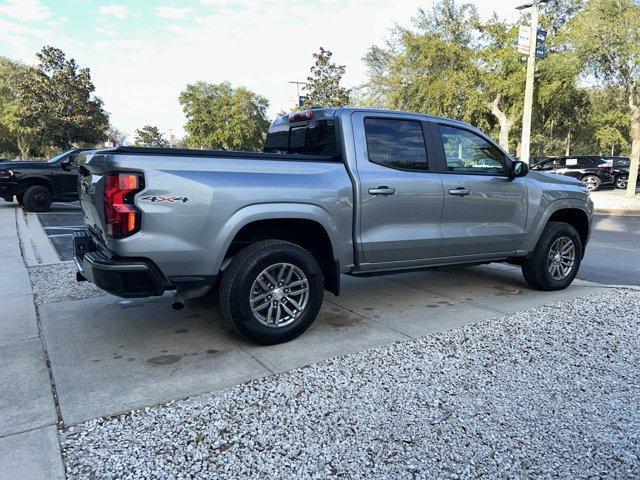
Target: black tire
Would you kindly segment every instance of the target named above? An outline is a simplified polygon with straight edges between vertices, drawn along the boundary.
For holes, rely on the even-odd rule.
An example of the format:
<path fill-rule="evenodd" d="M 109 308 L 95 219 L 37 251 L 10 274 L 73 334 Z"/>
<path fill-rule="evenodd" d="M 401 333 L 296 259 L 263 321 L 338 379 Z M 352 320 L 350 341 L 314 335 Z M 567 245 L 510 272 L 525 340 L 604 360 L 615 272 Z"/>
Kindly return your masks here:
<path fill-rule="evenodd" d="M 561 222 L 549 222 L 546 226 L 534 250 L 529 257 L 526 258 L 522 266 L 522 271 L 525 279 L 530 286 L 538 290 L 547 291 L 560 290 L 569 286 L 575 278 L 579 269 L 582 258 L 583 250 L 582 240 L 574 227 L 568 224 Z M 561 279 L 556 279 L 550 271 L 549 260 L 550 251 L 555 242 L 564 237 L 569 239 L 573 242 L 574 250 L 574 262 L 568 275 Z"/>
<path fill-rule="evenodd" d="M 601 182 L 600 178 L 595 175 L 585 175 L 581 179 L 585 187 L 590 191 L 594 191 L 598 190 L 601 184 Z"/>
<path fill-rule="evenodd" d="M 616 177 L 615 187 L 619 189 L 627 189 L 628 179 L 629 178 L 625 176 L 621 176 L 617 178 Z"/>
<path fill-rule="evenodd" d="M 16 200 L 20 206 L 24 207 L 24 195 L 22 194 L 18 194 L 14 197 L 16 197 Z"/>
<path fill-rule="evenodd" d="M 287 342 L 301 335 L 315 320 L 322 304 L 324 291 L 324 282 L 322 270 L 315 259 L 308 251 L 293 243 L 277 240 L 266 240 L 257 242 L 243 249 L 231 262 L 223 275 L 220 287 L 220 306 L 225 319 L 247 340 L 260 344 L 269 345 Z M 250 296 L 256 280 L 264 270 L 279 263 L 285 263 L 293 265 L 302 271 L 308 281 L 308 299 L 301 313 L 287 325 L 278 327 L 264 325 L 254 315 L 251 309 Z"/>
<path fill-rule="evenodd" d="M 30 186 L 24 193 L 23 200 L 24 209 L 34 212 L 43 212 L 49 210 L 52 202 L 52 192 L 47 188 L 40 185 Z"/>

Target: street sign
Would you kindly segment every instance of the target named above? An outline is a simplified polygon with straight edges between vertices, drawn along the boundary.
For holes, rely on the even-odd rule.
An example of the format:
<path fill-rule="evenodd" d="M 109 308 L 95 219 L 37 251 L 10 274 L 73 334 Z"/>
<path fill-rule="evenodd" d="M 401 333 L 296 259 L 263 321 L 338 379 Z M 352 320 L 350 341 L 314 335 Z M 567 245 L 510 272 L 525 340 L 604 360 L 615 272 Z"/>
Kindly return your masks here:
<path fill-rule="evenodd" d="M 531 37 L 530 39 L 531 31 L 531 27 L 522 25 L 519 28 L 517 48 L 518 52 L 527 55 L 530 53 L 530 49 Z"/>
<path fill-rule="evenodd" d="M 536 58 L 546 58 L 547 54 L 547 50 L 545 45 L 547 36 L 547 31 L 538 27 L 536 37 L 536 50 L 535 52 Z"/>

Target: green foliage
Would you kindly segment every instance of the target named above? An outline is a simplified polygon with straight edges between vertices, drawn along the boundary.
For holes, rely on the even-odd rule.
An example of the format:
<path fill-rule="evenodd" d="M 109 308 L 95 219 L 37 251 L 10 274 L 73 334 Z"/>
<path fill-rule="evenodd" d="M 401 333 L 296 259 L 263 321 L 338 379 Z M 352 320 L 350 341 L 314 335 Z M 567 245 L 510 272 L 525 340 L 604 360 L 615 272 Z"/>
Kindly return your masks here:
<path fill-rule="evenodd" d="M 108 115 L 103 109 L 101 100 L 93 95 L 95 88 L 91 80 L 89 69 L 79 68 L 74 59 L 67 59 L 62 51 L 54 47 L 46 46 L 36 55 L 40 63 L 35 67 L 19 67 L 12 88 L 14 93 L 3 109 L 2 122 L 10 134 L 14 136 L 22 158 L 28 158 L 34 149 L 44 150 L 48 149 L 65 150 L 75 145 L 84 144 L 94 145 L 105 139 L 105 134 L 108 124 Z"/>
<path fill-rule="evenodd" d="M 635 195 L 638 167 L 640 163 L 640 3 L 633 0 L 590 0 L 584 9 L 571 23 L 571 39 L 576 52 L 584 61 L 586 74 L 595 76 L 603 85 L 619 87 L 626 94 L 629 111 L 628 118 L 630 135 L 632 143 L 631 154 L 632 161 L 628 190 L 628 195 Z M 599 128 L 599 141 L 613 142 L 616 135 L 612 130 Z"/>
<path fill-rule="evenodd" d="M 142 128 L 136 130 L 135 134 L 134 143 L 136 146 L 149 147 L 165 148 L 169 147 L 169 143 L 160 131 L 157 126 L 146 125 Z"/>
<path fill-rule="evenodd" d="M 234 88 L 227 82 L 215 84 L 200 81 L 194 84 L 188 85 L 179 97 L 179 101 L 183 108 L 187 121 L 185 128 L 187 135 L 187 144 L 192 147 L 231 150 L 247 150 L 258 151 L 262 149 L 264 139 L 270 123 L 265 114 L 269 104 L 267 99 L 250 91 L 243 87 Z"/>
<path fill-rule="evenodd" d="M 477 13 L 471 5 L 456 6 L 452 0 L 445 0 L 436 4 L 431 12 L 420 10 L 414 22 L 416 29 L 396 28 L 384 47 L 372 46 L 364 59 L 369 75 L 366 87 L 369 98 L 368 103 L 389 108 L 421 112 L 455 118 L 484 127 L 488 127 L 488 109 L 481 90 L 481 71 L 475 57 L 473 48 L 474 26 L 477 22 Z"/>
<path fill-rule="evenodd" d="M 22 64 L 12 61 L 8 58 L 0 57 L 0 157 L 13 157 L 20 154 L 18 146 L 16 134 L 9 130 L 7 123 L 9 119 L 9 108 L 11 103 L 15 101 L 17 95 L 16 86 L 21 71 L 25 68 Z"/>
<path fill-rule="evenodd" d="M 344 106 L 349 104 L 349 90 L 340 85 L 343 76 L 345 72 L 345 66 L 339 66 L 331 62 L 332 52 L 321 47 L 318 53 L 313 53 L 314 64 L 311 68 L 311 75 L 307 77 L 307 84 L 304 89 L 308 96 L 308 100 L 304 103 L 306 108 L 323 107 L 337 107 Z"/>

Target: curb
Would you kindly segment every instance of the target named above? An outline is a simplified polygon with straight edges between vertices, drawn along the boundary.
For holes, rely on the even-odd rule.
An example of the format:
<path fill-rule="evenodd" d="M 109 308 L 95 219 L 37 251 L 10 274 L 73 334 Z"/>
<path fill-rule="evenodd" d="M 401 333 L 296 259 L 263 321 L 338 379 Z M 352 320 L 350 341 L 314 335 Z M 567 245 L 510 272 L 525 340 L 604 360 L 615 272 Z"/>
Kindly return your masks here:
<path fill-rule="evenodd" d="M 640 216 L 640 209 L 627 209 L 605 208 L 595 208 L 594 211 L 595 214 L 609 215 L 612 216 Z"/>

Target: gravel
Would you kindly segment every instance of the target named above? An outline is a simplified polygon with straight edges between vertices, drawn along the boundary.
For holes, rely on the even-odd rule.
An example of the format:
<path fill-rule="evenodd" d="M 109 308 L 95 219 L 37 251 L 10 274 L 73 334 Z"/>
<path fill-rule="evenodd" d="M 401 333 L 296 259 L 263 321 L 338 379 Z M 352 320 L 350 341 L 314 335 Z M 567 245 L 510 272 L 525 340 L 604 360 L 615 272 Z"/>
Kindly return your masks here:
<path fill-rule="evenodd" d="M 107 294 L 89 282 L 76 282 L 76 268 L 73 262 L 65 262 L 55 264 L 28 267 L 30 277 L 36 304 L 41 304 L 59 302 L 69 300 L 78 300 Z"/>
<path fill-rule="evenodd" d="M 68 478 L 526 478 L 639 478 L 640 467 L 640 291 L 617 289 L 512 315 L 407 342 L 398 343 L 243 384 L 218 393 L 136 411 L 116 417 L 93 420 L 60 432 Z"/>

